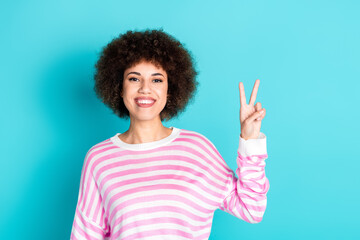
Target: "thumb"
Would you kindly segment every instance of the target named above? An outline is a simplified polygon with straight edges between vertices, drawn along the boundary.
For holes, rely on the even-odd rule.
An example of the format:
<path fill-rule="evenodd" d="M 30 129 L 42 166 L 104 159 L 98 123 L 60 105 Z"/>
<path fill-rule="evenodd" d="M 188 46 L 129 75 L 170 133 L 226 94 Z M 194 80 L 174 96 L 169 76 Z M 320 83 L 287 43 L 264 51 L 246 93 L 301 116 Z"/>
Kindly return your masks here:
<path fill-rule="evenodd" d="M 264 108 L 260 110 L 253 113 L 247 120 L 247 121 L 251 122 L 256 121 L 254 120 L 261 116 L 264 112 Z"/>

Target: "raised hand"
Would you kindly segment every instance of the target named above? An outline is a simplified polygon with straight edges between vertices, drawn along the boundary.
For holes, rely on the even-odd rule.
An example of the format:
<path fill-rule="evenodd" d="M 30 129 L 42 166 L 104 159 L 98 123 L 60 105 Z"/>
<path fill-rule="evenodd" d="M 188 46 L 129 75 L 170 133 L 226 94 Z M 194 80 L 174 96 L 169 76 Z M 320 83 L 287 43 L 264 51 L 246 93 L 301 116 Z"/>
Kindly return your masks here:
<path fill-rule="evenodd" d="M 262 119 L 266 116 L 266 110 L 262 107 L 260 101 L 254 105 L 260 81 L 258 78 L 255 82 L 250 99 L 249 105 L 246 102 L 246 98 L 243 83 L 241 82 L 239 83 L 240 101 L 240 117 L 241 133 L 241 137 L 245 139 L 245 140 L 254 138 L 257 139 L 260 133 L 261 123 Z"/>

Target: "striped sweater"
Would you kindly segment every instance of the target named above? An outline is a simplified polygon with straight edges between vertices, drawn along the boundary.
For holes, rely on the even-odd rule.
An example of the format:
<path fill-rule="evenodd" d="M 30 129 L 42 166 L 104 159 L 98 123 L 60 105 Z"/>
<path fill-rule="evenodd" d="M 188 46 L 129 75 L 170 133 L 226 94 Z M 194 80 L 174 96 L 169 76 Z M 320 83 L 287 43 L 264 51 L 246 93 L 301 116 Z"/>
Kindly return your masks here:
<path fill-rule="evenodd" d="M 81 175 L 78 199 L 70 239 L 88 239 L 97 240 L 102 239 L 121 240 L 144 239 L 170 240 L 197 239 L 209 239 L 214 212 L 217 208 L 225 211 L 238 218 L 251 223 L 261 222 L 265 210 L 267 201 L 266 194 L 269 188 L 269 183 L 264 170 L 267 155 L 266 144 L 266 136 L 261 132 L 258 138 L 245 140 L 239 136 L 239 146 L 237 152 L 237 165 L 236 174 L 230 169 L 213 144 L 202 134 L 192 131 L 172 127 L 172 133 L 167 137 L 157 141 L 138 144 L 128 144 L 119 139 L 119 133 L 112 137 L 97 144 L 90 148 L 85 157 Z"/>

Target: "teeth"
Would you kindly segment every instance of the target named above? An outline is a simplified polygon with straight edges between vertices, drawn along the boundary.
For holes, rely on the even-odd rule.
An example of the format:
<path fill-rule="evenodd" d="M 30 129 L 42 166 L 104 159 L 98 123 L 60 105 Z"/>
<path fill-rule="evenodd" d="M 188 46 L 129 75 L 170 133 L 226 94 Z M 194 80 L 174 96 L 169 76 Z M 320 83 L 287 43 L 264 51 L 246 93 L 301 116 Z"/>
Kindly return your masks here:
<path fill-rule="evenodd" d="M 153 100 L 139 100 L 136 102 L 143 104 L 150 104 L 154 102 Z"/>

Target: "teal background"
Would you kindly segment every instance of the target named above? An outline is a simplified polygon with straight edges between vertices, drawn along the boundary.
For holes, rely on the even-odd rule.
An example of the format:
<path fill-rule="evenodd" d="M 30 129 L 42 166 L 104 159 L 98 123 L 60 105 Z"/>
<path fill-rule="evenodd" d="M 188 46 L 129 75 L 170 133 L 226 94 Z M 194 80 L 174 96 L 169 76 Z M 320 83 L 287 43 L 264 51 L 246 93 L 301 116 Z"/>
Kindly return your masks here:
<path fill-rule="evenodd" d="M 261 80 L 257 99 L 267 111 L 261 130 L 267 137 L 268 156 L 266 171 L 270 184 L 267 209 L 262 223 L 250 224 L 218 209 L 215 213 L 210 239 L 359 239 L 360 187 L 358 146 L 359 126 L 360 22 L 358 1 L 115 1 L 46 1 L 35 0 L 31 1 L 2 1 L 0 5 L 1 143 L 0 183 L 1 187 L 0 210 L 0 239 L 69 239 L 79 188 L 81 169 L 86 152 L 93 145 L 127 129 L 129 123 L 118 118 L 96 98 L 93 88 L 94 65 L 103 46 L 126 30 L 141 30 L 161 27 L 181 41 L 192 53 L 196 59 L 200 85 L 195 100 L 180 117 L 163 124 L 196 131 L 208 137 L 215 145 L 231 168 L 236 171 L 236 153 L 240 131 L 238 82 L 243 81 L 248 102 L 256 78 Z"/>

